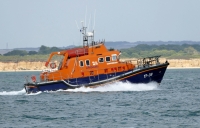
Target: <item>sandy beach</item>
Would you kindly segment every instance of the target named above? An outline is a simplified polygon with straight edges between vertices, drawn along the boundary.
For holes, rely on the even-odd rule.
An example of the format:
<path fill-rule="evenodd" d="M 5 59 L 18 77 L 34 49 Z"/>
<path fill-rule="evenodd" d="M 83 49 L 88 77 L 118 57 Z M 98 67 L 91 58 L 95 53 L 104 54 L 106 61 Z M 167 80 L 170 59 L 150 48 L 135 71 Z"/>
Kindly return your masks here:
<path fill-rule="evenodd" d="M 41 61 L 35 62 L 28 62 L 23 61 L 19 62 L 16 63 L 14 62 L 3 63 L 5 62 L 0 62 L 0 72 L 6 72 L 13 71 L 11 72 L 15 71 L 19 72 L 20 71 L 41 71 L 46 69 L 45 64 L 45 62 L 39 62 Z M 181 59 L 167 59 L 167 61 L 171 64 L 168 67 L 168 69 L 181 69 L 196 68 L 200 68 L 200 59 L 187 59 L 189 60 Z M 162 63 L 166 61 L 166 59 L 165 58 L 161 58 L 160 61 Z M 137 60 L 133 58 L 131 59 L 120 59 L 123 61 L 130 60 Z M 136 61 L 135 62 L 136 65 Z"/>

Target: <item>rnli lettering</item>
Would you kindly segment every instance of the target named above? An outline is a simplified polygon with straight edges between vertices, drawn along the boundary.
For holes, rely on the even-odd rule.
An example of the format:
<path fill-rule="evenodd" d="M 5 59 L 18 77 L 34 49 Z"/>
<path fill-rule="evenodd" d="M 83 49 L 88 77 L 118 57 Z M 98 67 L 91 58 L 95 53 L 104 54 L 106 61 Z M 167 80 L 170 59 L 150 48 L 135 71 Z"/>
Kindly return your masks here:
<path fill-rule="evenodd" d="M 150 74 L 144 74 L 144 78 L 150 77 L 153 76 L 153 73 L 148 73 Z"/>
<path fill-rule="evenodd" d="M 96 66 L 87 66 L 86 69 L 94 68 L 98 68 L 98 65 L 94 65 Z"/>

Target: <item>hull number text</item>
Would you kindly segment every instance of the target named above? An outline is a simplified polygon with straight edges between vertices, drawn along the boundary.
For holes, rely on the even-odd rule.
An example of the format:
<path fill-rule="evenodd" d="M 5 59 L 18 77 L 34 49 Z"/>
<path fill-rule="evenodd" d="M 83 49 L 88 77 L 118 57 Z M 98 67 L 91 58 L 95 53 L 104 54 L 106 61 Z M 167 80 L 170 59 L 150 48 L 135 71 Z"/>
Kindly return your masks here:
<path fill-rule="evenodd" d="M 147 73 L 149 74 L 144 74 L 144 78 L 145 78 L 153 76 L 153 73 Z"/>

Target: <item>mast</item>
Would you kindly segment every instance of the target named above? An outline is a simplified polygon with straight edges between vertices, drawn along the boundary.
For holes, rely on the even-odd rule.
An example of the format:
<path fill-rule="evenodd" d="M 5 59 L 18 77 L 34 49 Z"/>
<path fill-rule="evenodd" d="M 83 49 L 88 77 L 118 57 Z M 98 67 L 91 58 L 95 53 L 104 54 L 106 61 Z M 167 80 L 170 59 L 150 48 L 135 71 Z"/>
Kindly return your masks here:
<path fill-rule="evenodd" d="M 86 31 L 87 27 L 85 27 L 83 21 L 82 22 L 82 27 L 80 31 L 82 32 L 83 36 L 83 47 L 89 47 L 91 44 L 93 47 L 94 43 L 94 31 L 90 32 L 88 32 Z"/>

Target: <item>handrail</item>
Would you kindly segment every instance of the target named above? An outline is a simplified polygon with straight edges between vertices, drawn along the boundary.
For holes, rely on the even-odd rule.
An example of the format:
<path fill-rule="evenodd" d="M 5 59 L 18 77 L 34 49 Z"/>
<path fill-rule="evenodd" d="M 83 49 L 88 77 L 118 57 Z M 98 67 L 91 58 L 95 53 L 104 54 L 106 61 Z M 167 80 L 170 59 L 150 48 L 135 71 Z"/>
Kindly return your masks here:
<path fill-rule="evenodd" d="M 101 44 L 104 44 L 106 42 L 102 40 L 103 41 L 95 41 L 97 42 L 93 41 L 92 43 L 89 43 L 89 46 L 93 46 Z"/>
<path fill-rule="evenodd" d="M 56 81 L 58 78 L 59 80 L 63 80 L 63 78 L 65 78 L 65 75 L 61 74 L 60 72 L 53 72 L 53 73 L 52 72 L 47 72 L 47 74 L 45 75 L 46 78 L 43 79 L 47 81 Z M 47 79 L 47 76 L 51 76 L 52 79 Z M 69 77 L 66 77 L 66 78 L 69 78 Z M 67 74 L 66 76 L 68 76 Z M 51 74 L 50 74 L 51 73 Z M 59 75 L 58 74 L 59 74 Z M 58 76 L 57 75 L 58 75 Z M 56 77 L 57 76 L 57 77 Z"/>
<path fill-rule="evenodd" d="M 129 63 L 137 65 L 138 68 L 143 67 L 154 65 L 160 64 L 159 60 L 160 56 L 151 56 L 153 57 L 148 57 L 136 59 L 121 61 L 124 63 Z"/>
<path fill-rule="evenodd" d="M 104 68 L 100 68 L 96 69 L 95 68 L 89 69 L 85 69 L 83 70 L 82 68 L 81 72 L 83 72 L 88 75 L 90 80 L 91 78 L 89 77 L 94 76 L 98 76 L 98 80 L 100 79 L 99 74 L 100 70 L 105 72 L 103 73 L 107 75 L 107 78 L 109 78 L 108 75 L 110 73 L 114 73 L 114 76 L 116 76 L 117 72 L 125 71 L 129 71 L 127 70 L 132 69 L 132 66 L 131 65 L 127 66 L 129 65 L 125 65 L 123 66 L 113 66 Z M 45 78 L 43 79 L 49 81 L 62 80 L 66 79 L 68 80 L 72 78 L 68 77 L 72 75 L 68 74 L 64 74 L 60 72 L 54 72 L 48 73 L 47 71 L 47 76 L 48 77 L 44 76 Z M 124 63 L 132 63 L 132 60 L 129 60 Z M 90 72 L 93 71 L 93 73 L 91 76 Z M 74 64 L 75 67 L 76 63 L 76 61 Z M 73 69 L 72 72 L 73 74 Z"/>
<path fill-rule="evenodd" d="M 45 66 L 48 67 L 48 65 L 51 59 L 54 55 L 63 55 L 67 52 L 66 51 L 65 49 L 64 51 L 52 52 L 49 56 L 48 60 L 46 61 Z"/>
<path fill-rule="evenodd" d="M 160 56 L 153 56 L 151 57 L 141 58 L 137 60 L 138 67 L 144 67 L 154 65 L 160 64 L 159 60 Z"/>
<path fill-rule="evenodd" d="M 133 64 L 133 62 L 131 61 L 137 61 L 138 68 L 149 66 L 154 64 L 156 65 L 161 62 L 159 62 L 159 57 L 161 56 L 155 56 L 153 57 L 141 58 L 137 60 L 131 60 L 127 60 L 121 63 L 128 63 L 124 66 L 113 66 L 104 68 L 100 68 L 94 69 L 96 68 L 90 69 L 91 68 L 82 70 L 80 71 L 88 74 L 85 76 L 87 76 L 89 80 L 89 84 L 90 83 L 96 82 L 92 80 L 91 76 L 98 76 L 98 80 L 100 80 L 99 73 L 100 70 L 103 70 L 107 77 L 107 79 L 109 79 L 113 77 L 116 77 L 117 73 L 118 72 L 125 71 L 129 71 L 129 69 L 133 69 L 135 67 L 131 67 L 135 65 L 126 65 L 129 64 Z M 44 80 L 48 81 L 65 80 L 63 79 L 68 80 L 68 84 L 70 79 L 75 79 L 75 82 L 78 86 L 78 78 L 80 77 L 72 78 L 70 76 L 70 74 L 66 74 L 59 72 L 52 72 L 54 73 L 47 72 L 47 76 L 44 75 Z M 112 77 L 109 77 L 108 74 L 110 73 L 114 73 Z M 94 73 L 90 74 L 91 70 Z M 47 79 L 47 78 L 51 78 L 52 79 Z"/>
<path fill-rule="evenodd" d="M 65 79 L 69 80 L 70 78 L 69 79 L 69 74 L 63 74 L 60 72 L 47 72 L 45 76 L 44 74 L 44 81 L 55 81 L 59 79 L 59 80 L 63 80 Z M 118 69 L 118 67 L 116 66 L 112 66 L 112 67 L 94 69 L 90 69 L 82 70 L 82 72 L 85 72 L 90 73 L 92 70 L 94 74 L 93 75 L 89 75 L 89 76 L 90 82 L 91 80 L 90 76 L 91 78 L 91 76 L 95 76 L 97 75 L 98 77 L 98 81 L 99 79 L 99 70 L 106 70 L 107 68 L 107 72 L 103 73 L 107 75 L 107 79 L 108 77 L 108 73 L 115 73 L 115 77 L 116 75 L 116 73 L 120 71 L 116 69 Z M 120 66 L 121 67 L 120 70 L 122 71 L 126 71 Z M 49 77 L 53 79 L 48 79 Z M 77 80 L 76 81 L 77 83 Z"/>

